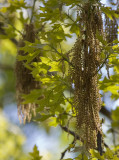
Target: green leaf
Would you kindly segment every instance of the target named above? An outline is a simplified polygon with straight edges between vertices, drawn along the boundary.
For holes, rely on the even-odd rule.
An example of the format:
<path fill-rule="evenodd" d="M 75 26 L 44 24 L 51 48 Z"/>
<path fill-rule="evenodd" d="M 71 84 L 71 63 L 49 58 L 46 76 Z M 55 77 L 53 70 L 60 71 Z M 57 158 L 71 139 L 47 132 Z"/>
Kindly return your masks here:
<path fill-rule="evenodd" d="M 47 57 L 40 57 L 40 58 L 42 62 L 43 63 L 47 65 L 49 65 L 49 64 L 51 60 Z"/>
<path fill-rule="evenodd" d="M 101 7 L 102 12 L 104 12 L 107 16 L 108 17 L 112 20 L 113 20 L 113 16 L 114 17 L 118 18 L 119 16 L 119 15 L 115 13 L 115 10 L 112 10 L 111 7 Z"/>
<path fill-rule="evenodd" d="M 36 145 L 35 145 L 33 149 L 33 152 L 30 152 L 29 155 L 31 156 L 30 160 L 41 160 L 42 158 L 43 157 L 39 155 L 39 151 Z"/>
<path fill-rule="evenodd" d="M 38 116 L 38 119 L 37 117 L 33 119 L 37 120 L 35 121 L 40 121 L 40 122 L 44 121 L 53 116 L 54 115 L 49 114 L 51 115 L 45 115 L 41 114 L 43 115 Z"/>
<path fill-rule="evenodd" d="M 88 158 L 84 153 L 79 155 L 77 155 L 79 156 L 75 158 L 75 160 L 79 160 L 83 159 L 84 160 L 88 160 Z"/>
<path fill-rule="evenodd" d="M 119 106 L 114 110 L 112 112 L 112 117 L 113 121 L 119 121 Z"/>
<path fill-rule="evenodd" d="M 91 155 L 93 158 L 97 158 L 101 160 L 104 160 L 104 156 L 101 156 L 100 153 L 93 149 L 90 150 Z"/>
<path fill-rule="evenodd" d="M 78 24 L 77 26 L 77 22 L 75 22 L 71 25 L 70 32 L 73 33 L 75 33 L 78 37 L 80 34 L 80 30 Z"/>
<path fill-rule="evenodd" d="M 113 159 L 114 155 L 113 151 L 108 148 L 107 148 L 105 153 L 104 154 L 105 159 Z"/>
<path fill-rule="evenodd" d="M 58 125 L 57 120 L 57 118 L 55 117 L 51 117 L 49 120 L 48 125 L 49 123 L 49 127 L 50 126 L 56 127 Z"/>

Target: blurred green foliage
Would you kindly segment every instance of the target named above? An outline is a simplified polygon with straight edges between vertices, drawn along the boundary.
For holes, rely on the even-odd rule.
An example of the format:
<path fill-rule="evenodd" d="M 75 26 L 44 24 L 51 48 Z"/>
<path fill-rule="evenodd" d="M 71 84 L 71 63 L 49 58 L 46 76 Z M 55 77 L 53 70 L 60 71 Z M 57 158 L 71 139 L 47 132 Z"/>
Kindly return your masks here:
<path fill-rule="evenodd" d="M 25 138 L 18 127 L 8 122 L 8 121 L 4 114 L 0 111 L 0 160 L 27 160 L 29 159 L 27 155 L 24 153 L 23 148 L 22 148 L 25 141 Z"/>

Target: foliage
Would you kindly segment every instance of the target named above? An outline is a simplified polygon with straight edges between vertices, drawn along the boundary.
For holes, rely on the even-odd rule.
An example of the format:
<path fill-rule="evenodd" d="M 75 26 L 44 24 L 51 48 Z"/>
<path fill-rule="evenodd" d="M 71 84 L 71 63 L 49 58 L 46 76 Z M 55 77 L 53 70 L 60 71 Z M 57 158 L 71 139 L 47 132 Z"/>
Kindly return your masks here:
<path fill-rule="evenodd" d="M 39 156 L 39 152 L 36 145 L 35 145 L 33 149 L 33 150 L 34 151 L 29 153 L 32 158 L 31 160 L 41 160 L 42 158 L 42 156 Z"/>
<path fill-rule="evenodd" d="M 23 62 L 26 68 L 28 68 L 35 80 L 41 82 L 42 86 L 40 89 L 31 90 L 30 94 L 23 95 L 24 100 L 23 104 L 34 103 L 38 106 L 36 110 L 37 116 L 32 119 L 37 122 L 42 122 L 47 121 L 49 126 L 71 126 L 72 132 L 75 133 L 75 112 L 72 108 L 73 104 L 73 95 L 75 86 L 71 83 L 71 79 L 69 71 L 69 67 L 73 67 L 71 62 L 72 58 L 72 51 L 68 49 L 74 45 L 70 41 L 80 35 L 79 21 L 80 17 L 76 16 L 77 10 L 81 8 L 84 3 L 88 2 L 95 6 L 99 5 L 103 13 L 112 20 L 119 17 L 119 11 L 115 12 L 111 7 L 107 7 L 100 2 L 100 0 L 86 0 L 85 2 L 82 0 L 74 0 L 72 3 L 72 0 L 46 0 L 48 1 L 43 0 L 37 1 L 39 7 L 35 6 L 35 8 L 29 5 L 23 0 L 10 0 L 7 2 L 8 6 L 6 7 L 2 7 L 0 10 L 0 41 L 2 48 L 1 52 L 5 52 L 6 55 L 9 55 L 9 50 L 6 45 L 5 42 L 10 46 L 14 53 L 16 53 L 17 43 L 23 35 L 24 25 L 26 23 L 33 23 L 35 27 L 37 38 L 34 43 L 29 42 L 25 40 L 25 46 L 21 48 L 24 52 L 24 53 L 28 52 L 28 54 L 18 56 L 18 60 Z M 102 59 L 101 64 L 98 71 L 99 79 L 99 83 L 100 89 L 104 94 L 110 91 L 112 100 L 119 99 L 119 54 L 118 40 L 114 40 L 111 44 L 103 37 L 97 32 L 97 37 L 100 42 L 101 46 L 101 55 Z M 105 149 L 105 153 L 101 156 L 97 151 L 93 150 L 90 151 L 91 155 L 87 155 L 83 148 L 83 151 L 74 159 L 103 159 L 118 159 L 118 144 L 115 148 L 115 146 L 110 149 L 109 148 Z M 6 79 L 2 84 L 0 83 L 0 92 L 2 103 L 6 93 L 10 92 L 14 92 L 14 86 L 10 84 L 14 83 L 13 74 L 10 70 L 0 71 L 6 76 L 10 77 L 10 79 Z M 119 127 L 118 108 L 114 111 L 112 111 L 112 122 L 110 127 L 114 132 L 115 128 L 117 131 Z M 33 151 L 34 152 L 30 153 L 32 160 L 40 159 L 43 157 L 39 156 L 39 151 L 35 145 Z M 108 77 L 104 76 L 101 71 L 106 65 L 107 69 L 108 67 L 107 72 L 109 72 L 110 68 L 113 69 L 113 74 Z M 12 66 L 11 60 L 7 60 L 8 56 L 5 60 L 0 60 L 0 64 L 8 65 Z M 32 15 L 29 17 L 24 15 L 24 10 L 30 13 Z M 35 62 L 34 59 L 39 55 L 40 59 L 40 62 Z M 15 59 L 14 54 L 10 55 L 11 59 Z M 73 149 L 75 150 L 76 146 L 73 144 Z M 72 160 L 70 158 L 66 160 Z M 78 144 L 77 140 L 75 143 Z M 3 58 L 4 56 L 0 56 Z"/>
<path fill-rule="evenodd" d="M 0 160 L 12 160 L 10 159 L 17 160 L 26 160 L 30 159 L 28 157 L 23 151 L 22 147 L 24 143 L 25 139 L 25 137 L 20 132 L 18 127 L 13 125 L 12 123 L 11 125 L 3 114 L 4 113 L 0 112 L 0 126 L 1 130 L 0 135 Z"/>

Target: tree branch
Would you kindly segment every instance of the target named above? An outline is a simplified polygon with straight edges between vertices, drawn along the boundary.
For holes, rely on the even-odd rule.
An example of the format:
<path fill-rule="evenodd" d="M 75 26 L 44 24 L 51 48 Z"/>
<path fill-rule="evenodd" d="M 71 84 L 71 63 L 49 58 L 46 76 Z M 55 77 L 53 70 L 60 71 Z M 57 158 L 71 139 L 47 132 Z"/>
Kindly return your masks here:
<path fill-rule="evenodd" d="M 96 73 L 98 73 L 102 68 L 108 59 L 110 55 L 111 54 L 107 55 L 107 56 L 104 60 L 103 62 L 100 66 Z"/>
<path fill-rule="evenodd" d="M 111 112 L 106 109 L 106 107 L 102 106 L 100 112 L 101 113 L 109 119 L 112 120 L 111 116 Z"/>
<path fill-rule="evenodd" d="M 70 65 L 73 67 L 75 66 L 68 60 L 68 58 L 61 53 L 54 47 L 50 45 L 51 48 L 59 55 L 63 58 L 63 60 L 67 61 L 69 64 Z"/>
<path fill-rule="evenodd" d="M 0 23 L 0 35 L 4 35 L 7 36 L 7 34 L 6 34 L 4 29 L 2 28 L 3 26 L 2 25 L 4 24 Z M 11 41 L 17 46 L 18 46 L 18 41 L 14 38 L 10 38 Z"/>
<path fill-rule="evenodd" d="M 73 20 L 71 16 L 69 14 L 65 13 L 65 14 L 71 21 L 75 22 L 75 20 Z"/>
<path fill-rule="evenodd" d="M 4 18 L 4 19 L 7 23 L 8 24 L 12 26 L 14 30 L 16 30 L 19 34 L 23 36 L 22 32 L 15 27 L 8 18 L 4 17 L 2 13 L 0 13 L 0 16 Z M 1 25 L 0 28 L 1 30 Z M 2 23 L 3 26 L 2 27 L 4 26 Z M 2 28 L 2 29 L 3 29 L 4 28 Z M 5 33 L 5 32 L 4 31 L 4 33 Z"/>
<path fill-rule="evenodd" d="M 71 135 L 76 139 L 74 140 L 80 140 L 82 139 L 78 136 L 80 135 L 78 135 L 74 132 L 70 130 L 66 127 L 63 127 L 61 124 L 60 126 L 62 129 L 63 130 Z M 107 144 L 105 142 L 104 145 L 106 148 L 109 148 Z M 97 151 L 97 148 L 96 149 Z"/>
<path fill-rule="evenodd" d="M 97 139 L 97 149 L 101 156 L 103 154 L 102 143 L 102 136 L 100 132 L 98 130 Z"/>
<path fill-rule="evenodd" d="M 81 140 L 81 138 L 74 132 L 70 130 L 66 127 L 63 127 L 61 124 L 60 126 L 63 130 L 71 135 L 77 140 Z"/>
<path fill-rule="evenodd" d="M 0 34 L 3 35 L 7 36 L 7 35 L 4 28 L 3 29 L 4 25 L 1 21 L 0 23 Z M 14 38 L 10 38 L 11 41 L 17 46 L 18 46 L 18 41 Z M 13 26 L 12 25 L 12 27 L 13 27 Z M 21 32 L 20 31 L 20 33 L 21 33 Z"/>
<path fill-rule="evenodd" d="M 35 6 L 36 0 L 34 0 L 32 10 L 31 16 L 30 23 L 32 23 L 33 15 Z"/>
<path fill-rule="evenodd" d="M 11 41 L 17 46 L 18 46 L 18 41 L 14 38 L 10 38 Z"/>
<path fill-rule="evenodd" d="M 66 153 L 69 149 L 69 145 L 61 154 L 61 156 L 60 160 L 62 160 L 64 157 Z M 75 137 L 74 139 L 71 144 L 74 144 L 75 142 Z"/>

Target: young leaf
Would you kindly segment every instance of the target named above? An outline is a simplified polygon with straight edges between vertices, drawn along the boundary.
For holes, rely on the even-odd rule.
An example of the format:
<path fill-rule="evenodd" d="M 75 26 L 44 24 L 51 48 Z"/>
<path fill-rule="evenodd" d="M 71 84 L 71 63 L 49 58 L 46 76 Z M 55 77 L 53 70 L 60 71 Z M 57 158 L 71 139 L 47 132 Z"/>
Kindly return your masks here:
<path fill-rule="evenodd" d="M 41 160 L 42 158 L 43 157 L 39 155 L 39 151 L 36 145 L 35 145 L 33 149 L 33 152 L 30 152 L 29 155 L 31 156 L 30 160 Z"/>

